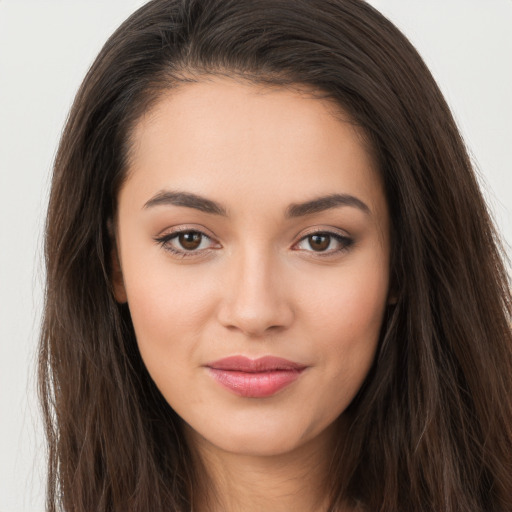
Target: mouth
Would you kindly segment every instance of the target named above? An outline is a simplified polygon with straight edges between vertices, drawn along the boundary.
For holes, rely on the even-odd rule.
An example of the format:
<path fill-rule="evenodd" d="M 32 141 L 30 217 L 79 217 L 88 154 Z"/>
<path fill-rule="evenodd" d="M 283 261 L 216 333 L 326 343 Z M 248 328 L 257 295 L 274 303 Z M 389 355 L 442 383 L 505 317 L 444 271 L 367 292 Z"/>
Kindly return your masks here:
<path fill-rule="evenodd" d="M 231 356 L 205 365 L 211 377 L 217 382 L 235 394 L 243 397 L 254 398 L 261 398 L 270 397 L 291 384 L 298 379 L 307 366 L 278 357 L 268 356 L 253 360 L 244 356 Z"/>

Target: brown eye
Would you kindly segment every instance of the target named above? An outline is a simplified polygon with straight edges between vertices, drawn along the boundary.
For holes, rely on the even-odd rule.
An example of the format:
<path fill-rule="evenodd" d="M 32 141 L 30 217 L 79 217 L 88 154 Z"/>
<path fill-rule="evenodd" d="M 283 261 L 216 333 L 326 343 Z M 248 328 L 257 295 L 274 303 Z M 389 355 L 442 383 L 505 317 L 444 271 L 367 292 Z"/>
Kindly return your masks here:
<path fill-rule="evenodd" d="M 207 254 L 213 249 L 220 249 L 221 245 L 206 234 L 198 230 L 186 229 L 163 235 L 154 239 L 162 248 L 177 257 L 183 258 L 188 257 L 203 256 Z"/>
<path fill-rule="evenodd" d="M 324 251 L 329 248 L 331 241 L 331 236 L 326 234 L 316 234 L 308 236 L 308 240 L 309 244 L 312 249 L 317 252 Z"/>
<path fill-rule="evenodd" d="M 196 250 L 201 244 L 203 238 L 201 233 L 192 231 L 187 232 L 183 232 L 178 235 L 178 241 L 182 248 L 191 251 Z"/>
<path fill-rule="evenodd" d="M 337 233 L 331 232 L 318 231 L 305 236 L 294 246 L 294 249 L 311 253 L 318 253 L 318 256 L 335 256 L 336 254 L 340 254 L 348 250 L 354 242 L 352 238 Z"/>

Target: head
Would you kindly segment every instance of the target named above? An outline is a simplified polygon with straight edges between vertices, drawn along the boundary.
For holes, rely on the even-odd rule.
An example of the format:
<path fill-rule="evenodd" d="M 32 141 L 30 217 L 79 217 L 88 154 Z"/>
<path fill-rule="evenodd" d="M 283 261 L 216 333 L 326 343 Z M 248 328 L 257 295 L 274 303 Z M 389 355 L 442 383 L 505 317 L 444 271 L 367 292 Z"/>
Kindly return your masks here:
<path fill-rule="evenodd" d="M 47 226 L 48 293 L 40 372 L 45 394 L 54 393 L 55 408 L 53 467 L 62 477 L 64 499 L 88 509 L 114 504 L 157 510 L 164 502 L 185 508 L 198 473 L 189 450 L 195 432 L 230 451 L 250 442 L 254 450 L 275 452 L 288 434 L 289 449 L 329 427 L 340 431 L 332 466 L 332 503 L 348 497 L 374 507 L 451 510 L 452 502 L 467 499 L 467 508 L 492 503 L 484 490 L 466 493 L 489 468 L 477 440 L 491 430 L 481 387 L 500 395 L 487 370 L 506 352 L 486 346 L 490 332 L 506 332 L 503 310 L 505 275 L 500 265 L 492 228 L 465 150 L 450 112 L 425 65 L 401 32 L 361 0 L 200 0 L 153 0 L 130 17 L 107 42 L 89 72 L 77 96 L 57 154 Z M 232 345 L 182 350 L 180 338 L 239 340 L 246 355 L 266 356 L 269 339 L 288 358 L 296 357 L 312 375 L 317 365 L 343 390 L 300 417 L 288 389 L 276 396 L 282 408 L 264 418 L 249 434 L 232 430 L 228 439 L 220 434 L 227 426 L 216 420 L 202 432 L 198 426 L 215 413 L 215 397 L 174 383 L 188 381 L 180 360 L 204 365 L 232 350 Z M 186 260 L 163 250 L 176 249 L 177 238 L 169 225 L 186 223 L 191 234 L 202 232 L 200 255 Z M 331 232 L 329 250 L 354 243 L 356 257 L 329 255 L 330 260 L 311 260 L 311 225 L 321 236 Z M 333 201 L 333 192 L 356 199 L 341 209 L 325 209 L 315 218 L 286 214 L 318 197 Z M 180 222 L 181 210 L 192 194 L 214 201 L 197 214 Z M 230 412 L 247 427 L 255 412 L 230 397 Z M 320 356 L 299 338 L 311 339 L 323 314 Z M 167 331 L 175 329 L 176 351 L 166 352 Z M 461 475 L 458 457 L 468 449 L 467 472 Z M 152 233 L 152 250 L 143 247 L 142 234 Z M 336 346 L 337 331 L 356 330 Z M 292 355 L 286 342 L 293 335 L 300 345 Z M 339 372 L 351 375 L 350 383 L 336 381 Z M 197 278 L 199 289 L 192 293 L 186 285 Z M 214 124 L 235 110 L 238 114 L 227 122 Z M 320 285 L 311 291 L 307 277 Z M 448 476 L 438 478 L 440 463 Z M 144 221 L 146 231 L 133 228 Z M 162 279 L 163 267 L 173 270 Z M 365 339 L 363 350 L 354 341 Z M 174 365 L 162 356 L 176 357 Z"/>

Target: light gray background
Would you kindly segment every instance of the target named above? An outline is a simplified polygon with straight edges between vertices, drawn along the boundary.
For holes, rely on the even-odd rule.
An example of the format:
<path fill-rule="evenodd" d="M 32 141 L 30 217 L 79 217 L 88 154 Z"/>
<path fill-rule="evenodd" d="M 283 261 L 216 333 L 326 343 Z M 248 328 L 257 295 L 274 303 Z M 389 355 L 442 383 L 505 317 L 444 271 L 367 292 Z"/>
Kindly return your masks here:
<path fill-rule="evenodd" d="M 73 97 L 88 67 L 108 36 L 143 0 L 0 0 L 0 459 L 0 512 L 42 512 L 44 508 L 44 445 L 35 394 L 35 362 L 42 293 L 41 232 L 48 191 L 50 171 L 60 133 Z M 398 25 L 412 41 L 426 60 L 449 102 L 481 174 L 482 184 L 501 231 L 510 246 L 512 237 L 512 0 L 371 0 L 373 4 Z"/>

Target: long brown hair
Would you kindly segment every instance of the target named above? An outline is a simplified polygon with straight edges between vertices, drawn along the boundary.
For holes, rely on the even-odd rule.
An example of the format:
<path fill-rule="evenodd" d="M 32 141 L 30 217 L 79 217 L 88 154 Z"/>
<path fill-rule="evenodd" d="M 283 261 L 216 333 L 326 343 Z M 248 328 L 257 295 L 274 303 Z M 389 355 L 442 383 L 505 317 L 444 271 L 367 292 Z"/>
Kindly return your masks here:
<path fill-rule="evenodd" d="M 347 441 L 333 459 L 332 512 L 346 499 L 371 511 L 499 512 L 512 509 L 512 297 L 498 240 L 463 143 L 445 101 L 421 58 L 403 35 L 377 11 L 360 0 L 152 0 L 136 12 L 108 40 L 84 80 L 72 108 L 56 157 L 46 228 L 47 291 L 40 348 L 39 382 L 49 444 L 48 511 L 85 512 L 180 512 L 192 510 L 197 474 L 177 416 L 156 388 L 141 360 L 127 306 L 116 303 L 112 294 L 110 220 L 115 215 L 117 193 L 125 177 L 132 127 L 162 92 L 206 74 L 222 74 L 275 85 L 306 84 L 337 103 L 363 131 L 383 177 L 392 223 L 392 290 L 396 300 L 387 313 L 376 359 L 365 383 L 346 413 L 351 422 Z"/>

